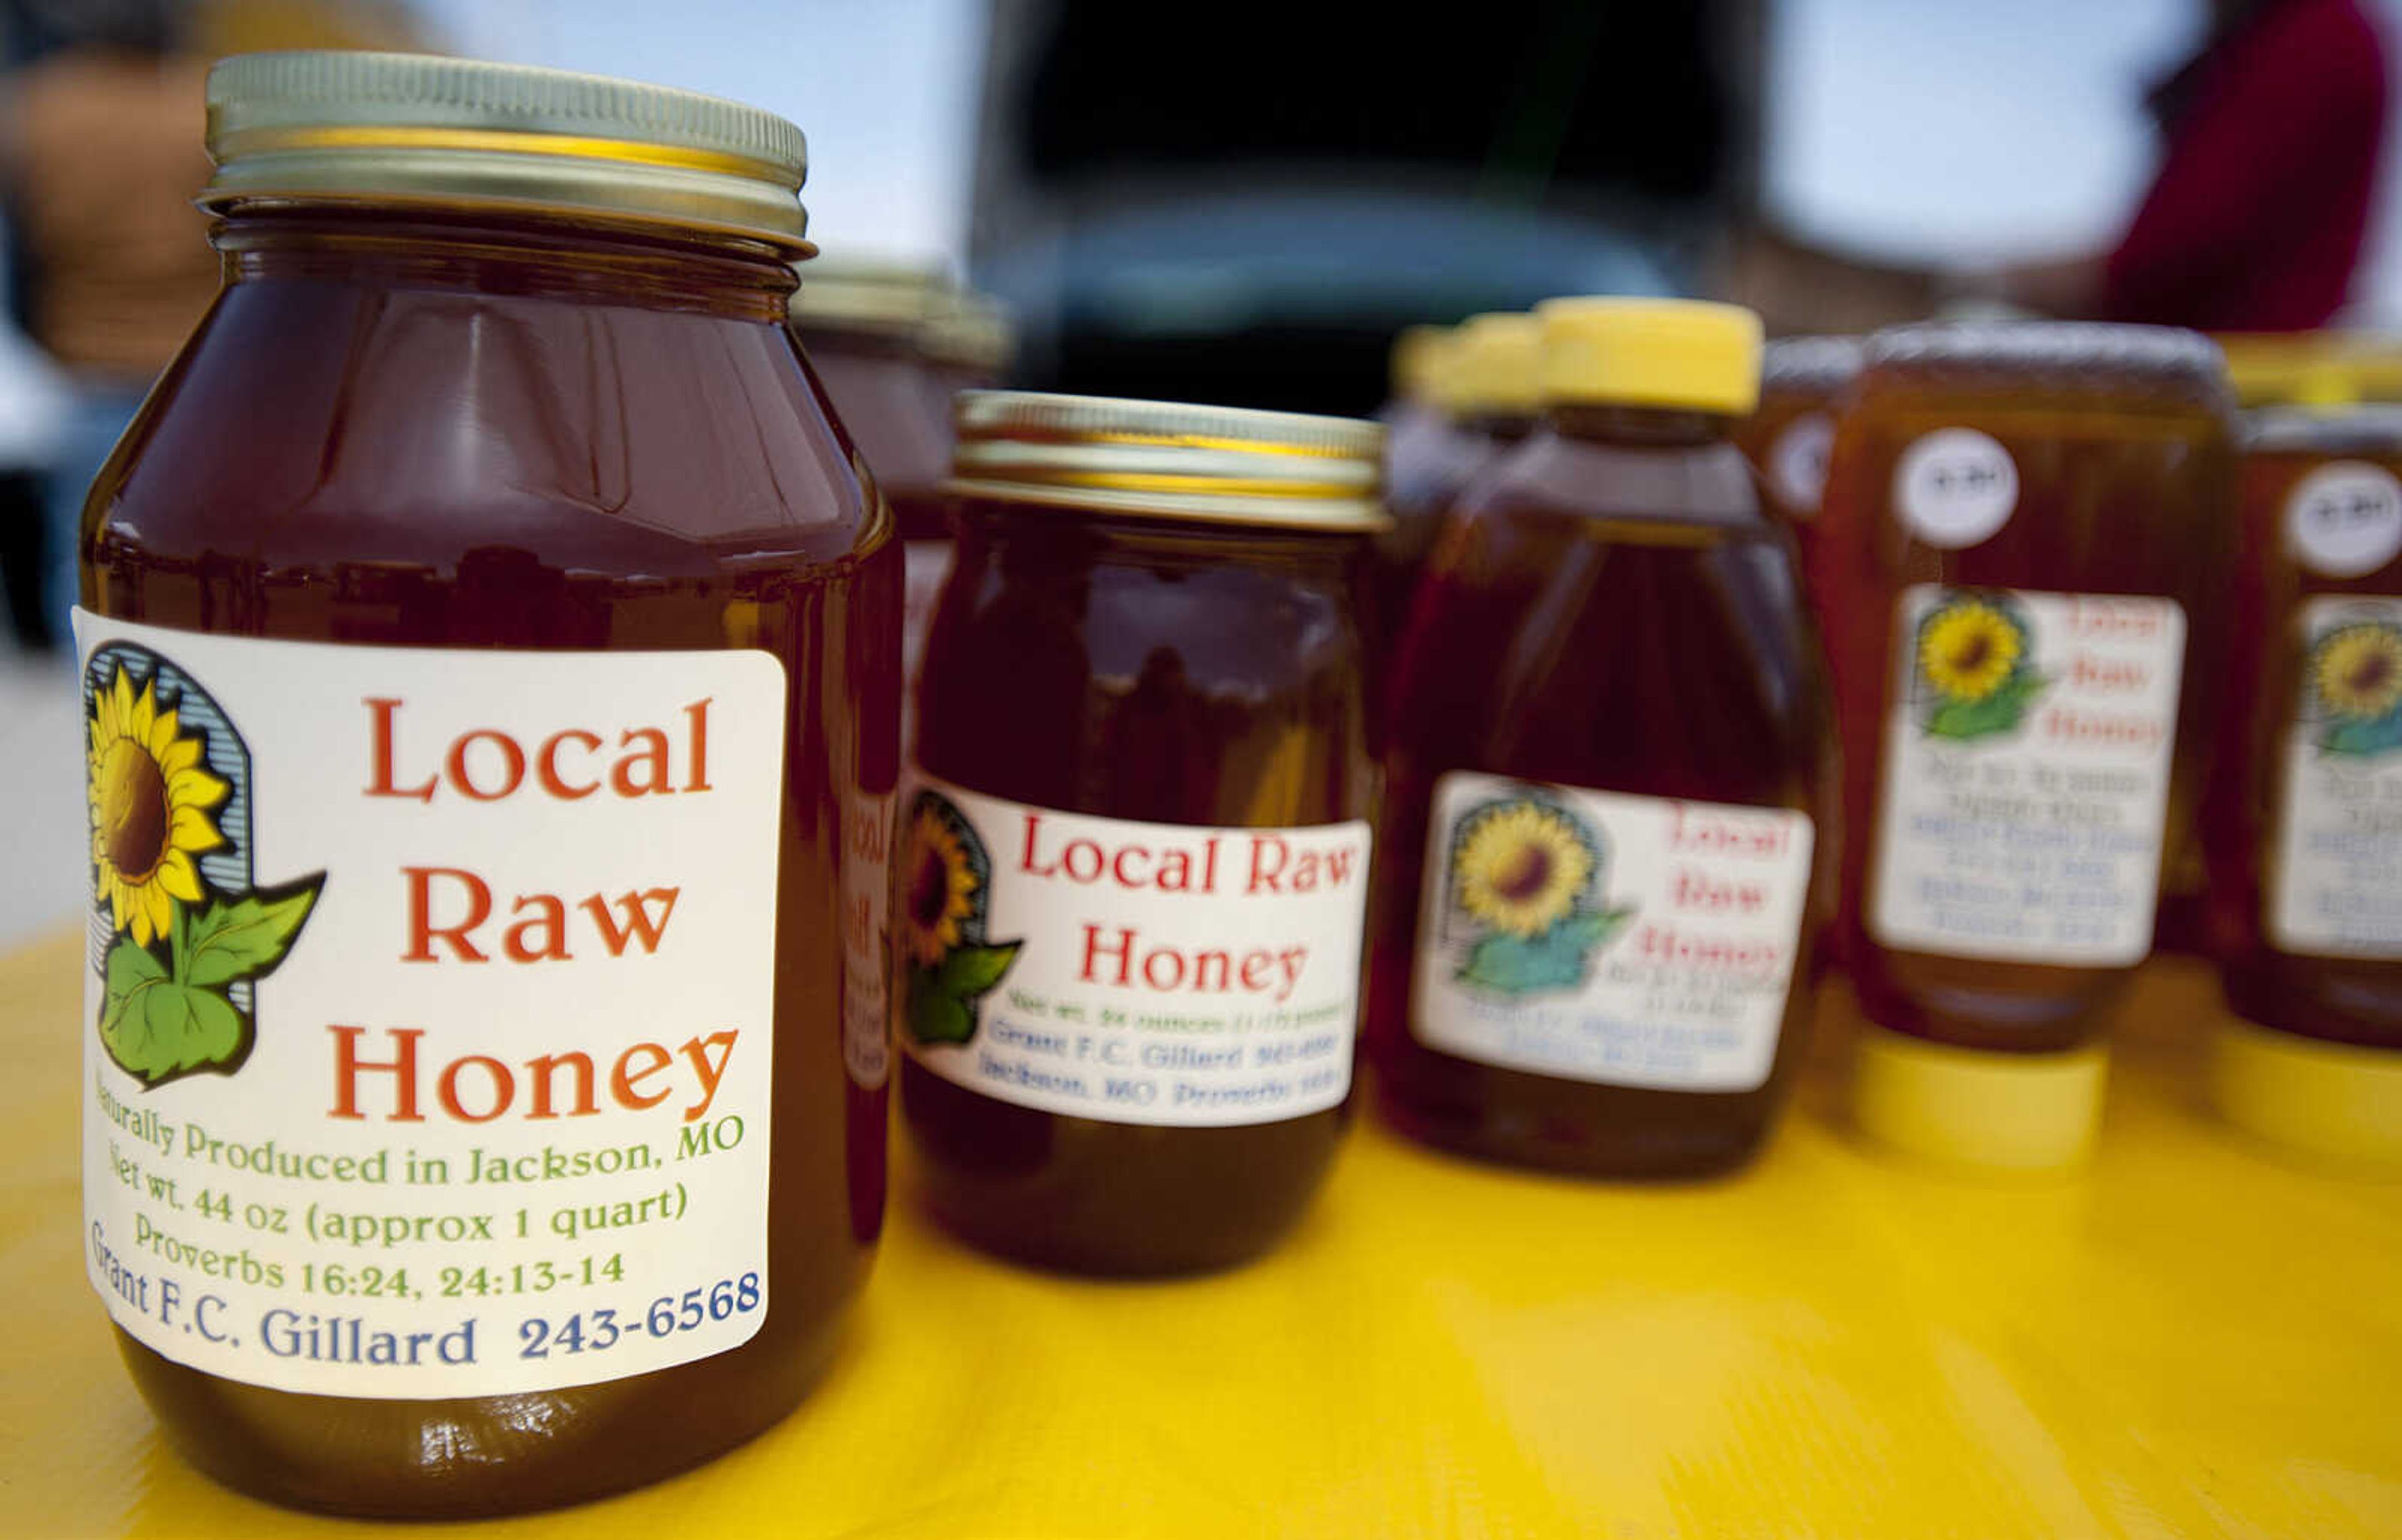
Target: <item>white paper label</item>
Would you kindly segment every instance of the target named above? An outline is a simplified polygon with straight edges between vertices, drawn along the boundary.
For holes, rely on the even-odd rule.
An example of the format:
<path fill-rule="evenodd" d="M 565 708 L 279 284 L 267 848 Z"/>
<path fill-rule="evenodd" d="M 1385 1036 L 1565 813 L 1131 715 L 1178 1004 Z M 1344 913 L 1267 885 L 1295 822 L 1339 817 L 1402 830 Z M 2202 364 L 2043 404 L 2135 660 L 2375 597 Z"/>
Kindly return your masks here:
<path fill-rule="evenodd" d="M 896 898 L 903 1045 L 930 1072 L 997 1099 L 1056 1113 L 1124 1123 L 1213 1126 L 1273 1122 L 1337 1106 L 1349 1090 L 1372 832 L 1364 821 L 1300 828 L 1222 828 L 1136 822 L 1030 807 L 918 777 L 904 791 Z"/>
<path fill-rule="evenodd" d="M 2157 900 L 2186 633 L 2184 611 L 2172 599 L 1918 587 L 1903 592 L 1895 629 L 1893 709 L 1887 722 L 1869 922 L 1884 945 L 1930 954 L 2067 965 L 2128 966 L 2148 955 Z"/>
<path fill-rule="evenodd" d="M 2014 510 L 2019 489 L 2017 468 L 2007 449 L 1997 441 L 1978 430 L 1953 427 L 1933 431 L 1913 441 L 1896 462 L 1894 503 L 1905 525 L 1924 543 L 1945 550 L 1979 544 L 2003 528 Z"/>
<path fill-rule="evenodd" d="M 2402 553 L 2402 483 L 2381 466 L 2362 461 L 2338 461 L 2320 466 L 2303 477 L 2289 495 L 2285 508 L 2288 547 L 2305 566 L 2324 575 L 2340 578 L 2358 577 L 2380 570 Z"/>
<path fill-rule="evenodd" d="M 1779 433 L 1768 454 L 1768 473 L 1774 489 L 1790 516 L 1805 519 L 1815 517 L 1820 509 L 1834 431 L 1832 418 L 1825 412 L 1807 412 L 1797 417 Z"/>
<path fill-rule="evenodd" d="M 2282 737 L 2283 786 L 2276 811 L 2271 869 L 2266 887 L 2266 924 L 2271 942 L 2282 952 L 2313 956 L 2402 959 L 2402 600 L 2325 597 L 2307 601 L 2298 616 L 2303 663 L 2294 714 Z"/>
<path fill-rule="evenodd" d="M 284 1390 L 366 1398 L 489 1396 L 614 1380 L 718 1354 L 752 1339 L 765 1316 L 778 848 L 786 683 L 778 661 L 758 651 L 581 653 L 349 647 L 194 634 L 76 614 L 94 834 L 83 1095 L 87 1269 L 118 1325 L 160 1354 L 210 1374 Z"/>
<path fill-rule="evenodd" d="M 1741 1093 L 1763 1084 L 1772 1066 L 1796 966 L 1809 891 L 1814 824 L 1800 811 L 1636 797 L 1456 771 L 1439 780 L 1433 803 L 1413 983 L 1412 1029 L 1429 1047 L 1467 1059 L 1565 1079 L 1676 1091 Z"/>

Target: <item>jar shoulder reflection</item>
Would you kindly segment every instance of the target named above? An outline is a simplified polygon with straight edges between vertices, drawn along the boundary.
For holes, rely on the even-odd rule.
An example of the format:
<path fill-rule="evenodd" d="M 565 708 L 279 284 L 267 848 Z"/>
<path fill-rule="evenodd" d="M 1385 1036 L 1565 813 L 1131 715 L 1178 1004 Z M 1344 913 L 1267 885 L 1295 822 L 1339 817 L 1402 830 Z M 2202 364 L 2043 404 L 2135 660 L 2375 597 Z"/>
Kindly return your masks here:
<path fill-rule="evenodd" d="M 1360 638 L 1352 601 L 1360 572 L 1357 540 L 1087 518 L 1058 510 L 971 502 L 962 518 L 959 556 L 933 618 L 920 688 L 919 760 L 929 772 L 966 780 L 994 794 L 1117 817 L 1235 823 L 1254 821 L 1262 775 L 1301 777 L 1298 806 L 1284 786 L 1285 817 L 1357 817 L 1365 737 Z"/>

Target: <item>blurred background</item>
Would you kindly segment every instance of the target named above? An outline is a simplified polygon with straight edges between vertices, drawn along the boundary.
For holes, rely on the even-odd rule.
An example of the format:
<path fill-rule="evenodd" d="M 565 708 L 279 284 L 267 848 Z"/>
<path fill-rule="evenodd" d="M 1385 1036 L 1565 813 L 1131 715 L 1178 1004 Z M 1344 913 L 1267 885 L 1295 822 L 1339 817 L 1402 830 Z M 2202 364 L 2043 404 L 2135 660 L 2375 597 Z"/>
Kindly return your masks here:
<path fill-rule="evenodd" d="M 0 0 L 0 560 L 10 639 L 0 647 L 0 763 L 10 765 L 0 845 L 25 880 L 0 887 L 0 945 L 74 910 L 83 834 L 71 696 L 55 659 L 80 491 L 214 290 L 214 262 L 189 199 L 205 178 L 200 82 L 211 57 L 283 47 L 414 48 L 633 77 L 731 96 L 789 116 L 809 134 L 811 231 L 832 258 L 935 264 L 1005 305 L 1017 334 L 1015 384 L 1360 413 L 1385 399 L 1387 346 L 1398 328 L 1575 293 L 1713 294 L 1756 306 L 1774 333 L 1854 331 L 1944 309 L 1998 305 L 2254 332 L 2342 326 L 2402 332 L 2402 202 L 2384 143 L 2402 0 L 2014 0 L 2003 5 L 1883 0 L 1489 0 L 1443 12 L 1443 25 L 1289 0 L 1224 0 L 1184 27 L 1110 0 Z"/>

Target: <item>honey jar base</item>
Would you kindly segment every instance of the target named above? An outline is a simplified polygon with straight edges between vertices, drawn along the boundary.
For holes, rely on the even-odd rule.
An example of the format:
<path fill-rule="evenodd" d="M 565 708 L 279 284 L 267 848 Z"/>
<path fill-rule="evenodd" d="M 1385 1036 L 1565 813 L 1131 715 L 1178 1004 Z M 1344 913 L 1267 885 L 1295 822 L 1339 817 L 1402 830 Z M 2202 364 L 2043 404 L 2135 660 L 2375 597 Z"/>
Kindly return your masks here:
<path fill-rule="evenodd" d="M 1544 1126 L 1539 1120 L 1492 1114 L 1463 1116 L 1423 1107 L 1387 1091 L 1378 1101 L 1383 1120 L 1414 1141 L 1444 1152 L 1496 1165 L 1602 1179 L 1669 1182 L 1707 1180 L 1741 1171 L 1758 1155 L 1767 1133 L 1767 1115 L 1731 1123 L 1723 1118 L 1620 1131 L 1614 1137 L 1586 1127 L 1570 1131 Z"/>
<path fill-rule="evenodd" d="M 2096 1141 L 2107 1056 L 2098 1045 L 2060 1053 L 2011 1054 L 1961 1049 L 1871 1026 L 1864 1028 L 1855 1053 L 1852 1110 L 1857 1129 L 1877 1142 L 1942 1166 L 2005 1176 L 2070 1172 L 2089 1162 Z"/>
<path fill-rule="evenodd" d="M 281 1507 L 351 1519 L 423 1521 L 494 1518 L 571 1506 L 656 1483 L 702 1465 L 761 1435 L 795 1411 L 832 1364 L 834 1339 L 741 1396 L 697 1395 L 676 1417 L 662 1420 L 629 1381 L 546 1393 L 433 1402 L 368 1400 L 282 1393 L 215 1379 L 164 1358 L 119 1330 L 119 1354 L 170 1443 L 186 1462 L 224 1488 Z"/>
<path fill-rule="evenodd" d="M 2327 1162 L 2402 1174 L 2402 1052 L 2322 1041 L 2239 1021 L 2222 1024 L 2211 1046 L 2210 1082 L 2213 1103 L 2229 1122 L 2284 1149 Z"/>

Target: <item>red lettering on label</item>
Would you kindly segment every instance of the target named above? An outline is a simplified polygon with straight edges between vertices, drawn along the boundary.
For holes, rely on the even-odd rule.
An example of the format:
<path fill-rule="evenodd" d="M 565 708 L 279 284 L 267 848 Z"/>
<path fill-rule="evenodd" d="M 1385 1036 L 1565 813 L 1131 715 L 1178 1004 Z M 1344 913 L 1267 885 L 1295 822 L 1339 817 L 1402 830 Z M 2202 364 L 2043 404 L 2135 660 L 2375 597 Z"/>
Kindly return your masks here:
<path fill-rule="evenodd" d="M 2054 707 L 2044 710 L 2038 719 L 2043 735 L 2054 741 L 2090 746 L 2147 751 L 2157 749 L 2165 737 L 2163 723 L 2155 717 L 2100 715 Z"/>
<path fill-rule="evenodd" d="M 369 697 L 365 700 L 372 717 L 370 777 L 366 796 L 403 797 L 430 803 L 435 793 L 436 779 L 431 773 L 419 786 L 403 789 L 394 784 L 394 716 L 403 703 L 399 698 Z"/>
<path fill-rule="evenodd" d="M 538 755 L 538 776 L 543 788 L 552 796 L 564 800 L 578 800 L 595 793 L 600 786 L 598 779 L 575 785 L 565 781 L 558 763 L 559 751 L 563 743 L 578 741 L 588 753 L 601 749 L 602 741 L 598 735 L 582 729 L 568 729 L 555 734 L 544 741 Z"/>
<path fill-rule="evenodd" d="M 630 1107 L 642 1108 L 654 1106 L 666 1099 L 670 1093 L 665 1089 L 646 1094 L 638 1089 L 638 1082 L 647 1079 L 663 1070 L 672 1062 L 672 1054 L 662 1045 L 653 1042 L 634 1044 L 621 1055 L 612 1076 L 612 1089 L 619 1102 Z M 633 1067 L 638 1054 L 649 1061 L 640 1068 Z"/>
<path fill-rule="evenodd" d="M 1662 924 L 1646 924 L 1638 928 L 1631 941 L 1631 948 L 1641 963 L 1679 966 L 1705 971 L 1763 973 L 1785 966 L 1788 956 L 1782 942 L 1751 939 L 1738 940 L 1689 934 Z"/>
<path fill-rule="evenodd" d="M 2068 672 L 2068 681 L 2072 687 L 2097 692 L 2130 692 L 2141 690 L 2150 681 L 2151 670 L 2144 665 L 2133 661 L 2098 658 L 2080 653 L 2073 655 Z"/>
<path fill-rule="evenodd" d="M 507 1111 L 515 1096 L 515 1079 L 506 1064 L 487 1055 L 470 1053 L 448 1064 L 437 1078 L 437 1093 L 442 1107 L 455 1120 L 478 1123 L 492 1121 Z M 480 1112 L 468 1111 L 460 1094 L 460 1076 L 470 1067 L 481 1070 L 488 1082 L 489 1108 Z"/>
<path fill-rule="evenodd" d="M 1041 878 L 1063 877 L 1080 885 L 1092 885 L 1107 878 L 1111 885 L 1127 890 L 1149 889 L 1166 892 L 1210 892 L 1214 886 L 1218 836 L 1204 839 L 1196 861 L 1194 849 L 1179 846 L 1158 849 L 1136 841 L 1110 847 L 1087 836 L 1070 838 L 1055 854 L 1045 855 L 1041 830 L 1042 815 L 1029 812 L 1024 815 L 1025 836 L 1020 858 L 1020 871 Z"/>
<path fill-rule="evenodd" d="M 473 800 L 487 802 L 500 801 L 514 793 L 523 782 L 527 763 L 521 747 L 506 734 L 491 729 L 479 729 L 461 736 L 453 743 L 447 760 L 448 777 L 454 788 Z M 478 784 L 469 773 L 469 750 L 479 741 L 490 742 L 500 750 L 504 774 L 501 785 L 489 789 Z"/>
<path fill-rule="evenodd" d="M 684 791 L 688 792 L 707 792 L 713 789 L 707 777 L 708 727 L 707 713 L 713 697 L 706 697 L 683 708 L 683 714 L 689 719 L 688 746 L 689 770 Z"/>
<path fill-rule="evenodd" d="M 1097 924 L 1085 924 L 1081 980 L 1088 983 L 1110 983 L 1131 988 L 1139 978 L 1142 986 L 1156 992 L 1231 993 L 1236 987 L 1254 993 L 1271 992 L 1279 1004 L 1290 998 L 1306 967 L 1307 947 L 1253 948 L 1238 956 L 1220 948 L 1188 952 L 1165 944 L 1146 945 L 1136 929 L 1123 926 L 1109 933 Z M 1114 980 L 1103 976 L 1102 969 L 1114 963 Z"/>
<path fill-rule="evenodd" d="M 644 953 L 655 955 L 681 889 L 654 887 L 638 894 L 629 890 L 615 901 L 627 923 L 621 929 L 613 920 L 600 894 L 584 900 L 581 907 L 593 918 L 612 956 L 623 956 L 628 939 L 639 939 Z M 661 905 L 656 920 L 651 917 L 648 906 L 656 901 Z"/>
<path fill-rule="evenodd" d="M 730 1065 L 739 1033 L 730 1029 L 691 1038 L 675 1049 L 657 1041 L 636 1041 L 618 1053 L 607 1079 L 611 1102 L 623 1110 L 641 1112 L 683 1093 L 687 1099 L 680 1110 L 683 1121 L 694 1121 L 709 1113 Z M 334 1042 L 334 1119 L 362 1120 L 371 1116 L 362 1107 L 367 1076 L 391 1075 L 389 1108 L 376 1115 L 388 1121 L 424 1121 L 420 1107 L 420 1028 L 387 1028 L 391 1057 L 380 1061 L 361 1056 L 361 1040 L 368 1028 L 329 1024 Z M 489 1053 L 468 1053 L 449 1061 L 435 1073 L 434 1100 L 447 1118 L 472 1124 L 489 1122 L 520 1107 L 518 1070 Z M 522 1072 L 529 1081 L 521 1118 L 546 1121 L 562 1115 L 580 1118 L 599 1113 L 597 1066 L 585 1052 L 570 1051 L 537 1054 L 523 1061 Z M 566 1098 L 559 1093 L 562 1070 L 568 1082 Z"/>
<path fill-rule="evenodd" d="M 512 924 L 504 936 L 504 949 L 512 961 L 571 960 L 565 938 L 566 911 L 563 901 L 554 895 L 540 893 L 518 896 L 512 912 L 522 915 L 531 905 L 535 913 Z M 538 931 L 543 938 L 538 944 L 531 939 Z"/>
<path fill-rule="evenodd" d="M 573 1103 L 567 1116 L 580 1117 L 597 1114 L 594 1065 L 588 1054 L 573 1051 L 559 1054 L 545 1054 L 528 1060 L 526 1068 L 532 1081 L 531 1107 L 527 1116 L 531 1119 L 549 1119 L 558 1116 L 555 1101 L 555 1079 L 559 1068 L 569 1068 L 573 1074 Z"/>
<path fill-rule="evenodd" d="M 2132 640 L 2148 640 L 2163 635 L 2163 617 L 2152 602 L 2121 600 L 2087 596 L 2071 598 L 2068 607 L 2068 629 L 2071 635 L 2081 637 L 2105 637 Z"/>
<path fill-rule="evenodd" d="M 360 1121 L 366 1115 L 359 1109 L 359 1078 L 364 1073 L 385 1073 L 394 1075 L 396 1090 L 393 1110 L 385 1116 L 389 1121 L 422 1121 L 416 1098 L 416 1045 L 422 1029 L 391 1029 L 395 1057 L 387 1063 L 364 1060 L 358 1056 L 359 1039 L 367 1029 L 361 1026 L 327 1025 L 335 1039 L 335 1099 L 331 1117 Z"/>
<path fill-rule="evenodd" d="M 612 785 L 618 794 L 630 799 L 638 796 L 671 794 L 669 740 L 664 733 L 656 728 L 629 729 L 619 736 L 620 747 L 632 750 L 620 757 L 611 773 Z M 638 782 L 633 772 L 644 768 L 645 774 Z"/>
<path fill-rule="evenodd" d="M 1790 848 L 1790 828 L 1781 820 L 1771 818 L 1749 818 L 1672 801 L 1669 804 L 1670 816 L 1669 845 L 1673 850 L 1760 859 L 1783 858 Z"/>
<path fill-rule="evenodd" d="M 1749 914 L 1760 914 L 1767 906 L 1767 891 L 1761 885 L 1719 880 L 1699 868 L 1678 867 L 1670 877 L 1670 900 L 1672 907 L 1708 913 Z"/>
<path fill-rule="evenodd" d="M 432 944 L 437 938 L 449 946 L 456 961 L 485 963 L 490 958 L 469 939 L 467 933 L 485 923 L 491 911 L 491 894 L 489 886 L 474 873 L 461 869 L 407 867 L 402 870 L 408 880 L 407 922 L 409 943 L 400 958 L 406 962 L 436 962 Z M 447 926 L 433 922 L 433 887 L 436 878 L 447 879 L 466 893 L 467 917 Z"/>
<path fill-rule="evenodd" d="M 489 942 L 477 934 L 492 918 L 493 898 L 490 886 L 474 873 L 460 869 L 406 867 L 407 943 L 401 961 L 490 963 Z M 622 892 L 613 901 L 596 892 L 575 905 L 588 917 L 610 956 L 626 956 L 629 944 L 638 944 L 643 954 L 656 956 L 680 894 L 680 887 Z M 521 964 L 572 961 L 567 901 L 557 895 L 539 892 L 517 896 L 512 906 L 513 920 L 501 936 L 500 947 L 509 961 Z M 449 960 L 435 952 L 436 942 L 449 949 Z"/>
<path fill-rule="evenodd" d="M 1262 833 L 1251 835 L 1251 854 L 1246 896 L 1263 894 L 1306 894 L 1342 887 L 1351 879 L 1355 853 L 1347 847 L 1325 850 L 1305 848 L 1296 854 L 1284 835 Z"/>
<path fill-rule="evenodd" d="M 432 802 L 441 785 L 475 802 L 503 802 L 524 788 L 531 764 L 534 782 L 547 796 L 563 801 L 581 801 L 603 787 L 625 798 L 674 794 L 674 746 L 667 731 L 655 726 L 628 728 L 618 736 L 619 752 L 603 777 L 572 779 L 573 768 L 562 762 L 572 751 L 585 757 L 600 754 L 605 741 L 600 734 L 582 727 L 563 728 L 544 738 L 531 756 L 518 737 L 500 728 L 476 728 L 456 736 L 447 747 L 440 774 L 431 772 L 415 785 L 401 785 L 396 768 L 399 712 L 406 702 L 394 697 L 366 697 L 370 716 L 370 765 L 366 795 Z M 685 706 L 685 792 L 704 792 L 714 790 L 708 777 L 708 710 L 711 699 Z"/>

